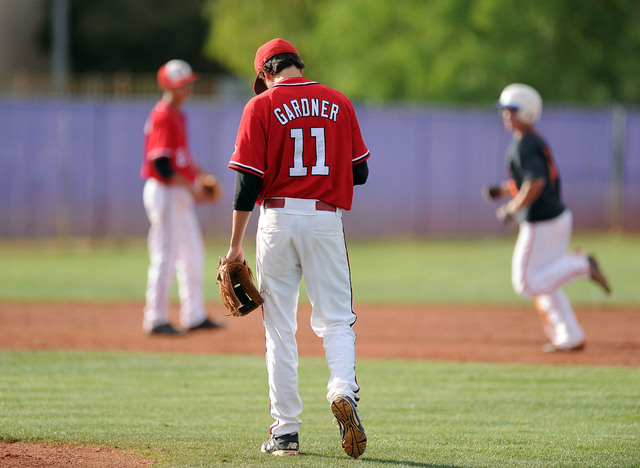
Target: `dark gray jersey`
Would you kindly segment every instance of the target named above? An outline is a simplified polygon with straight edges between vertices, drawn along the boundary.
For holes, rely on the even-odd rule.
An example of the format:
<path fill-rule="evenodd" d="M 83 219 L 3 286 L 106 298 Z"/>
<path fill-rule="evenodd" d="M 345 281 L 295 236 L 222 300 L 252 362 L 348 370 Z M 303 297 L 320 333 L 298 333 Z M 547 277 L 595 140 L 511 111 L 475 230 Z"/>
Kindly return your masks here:
<path fill-rule="evenodd" d="M 527 133 L 520 140 L 514 139 L 507 151 L 507 167 L 510 175 L 519 191 L 524 182 L 544 177 L 546 183 L 538 199 L 529 207 L 524 210 L 523 219 L 530 222 L 542 221 L 554 218 L 563 212 L 565 208 L 561 195 L 561 188 L 560 177 L 549 147 L 541 136 L 534 133 Z"/>

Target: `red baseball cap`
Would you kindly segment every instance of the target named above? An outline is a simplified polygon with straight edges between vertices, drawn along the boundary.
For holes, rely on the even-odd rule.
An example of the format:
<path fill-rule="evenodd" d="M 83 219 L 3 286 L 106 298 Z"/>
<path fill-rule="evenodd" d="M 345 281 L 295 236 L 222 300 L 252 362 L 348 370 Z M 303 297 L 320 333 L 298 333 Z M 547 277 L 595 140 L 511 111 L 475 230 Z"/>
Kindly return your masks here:
<path fill-rule="evenodd" d="M 174 89 L 179 88 L 189 83 L 195 82 L 199 78 L 199 74 L 193 72 L 189 64 L 183 60 L 173 59 L 161 66 L 157 74 L 157 79 L 159 87 L 164 90 L 169 89 Z"/>
<path fill-rule="evenodd" d="M 296 55 L 299 55 L 294 46 L 289 42 L 280 38 L 275 38 L 260 46 L 257 51 L 254 62 L 254 66 L 257 76 L 262 70 L 262 65 L 268 60 L 276 55 L 284 53 L 292 53 Z M 254 91 L 256 95 L 268 90 L 263 80 L 257 77 L 254 83 Z"/>

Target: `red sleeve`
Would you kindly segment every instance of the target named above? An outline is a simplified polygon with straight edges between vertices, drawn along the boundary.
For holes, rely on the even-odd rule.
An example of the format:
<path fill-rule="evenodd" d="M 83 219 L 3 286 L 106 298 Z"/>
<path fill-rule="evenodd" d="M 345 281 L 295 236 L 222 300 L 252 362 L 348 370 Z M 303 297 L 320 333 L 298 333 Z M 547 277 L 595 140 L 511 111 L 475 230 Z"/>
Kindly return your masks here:
<path fill-rule="evenodd" d="M 352 164 L 355 165 L 367 160 L 370 156 L 369 150 L 367 148 L 364 142 L 356 115 L 354 110 L 351 107 L 352 117 L 352 145 L 353 149 L 352 158 Z"/>
<path fill-rule="evenodd" d="M 147 143 L 146 156 L 148 160 L 154 160 L 161 156 L 166 156 L 173 157 L 177 147 L 176 136 L 176 132 L 173 126 L 175 125 L 170 117 L 167 113 L 161 112 L 154 115 L 154 117 L 151 121 L 152 128 L 149 131 Z"/>
<path fill-rule="evenodd" d="M 266 167 L 267 133 L 266 124 L 267 120 L 256 104 L 258 100 L 254 98 L 248 102 L 243 111 L 242 117 L 239 125 L 234 152 L 228 165 L 229 168 L 236 170 L 254 174 L 262 178 L 264 174 Z"/>

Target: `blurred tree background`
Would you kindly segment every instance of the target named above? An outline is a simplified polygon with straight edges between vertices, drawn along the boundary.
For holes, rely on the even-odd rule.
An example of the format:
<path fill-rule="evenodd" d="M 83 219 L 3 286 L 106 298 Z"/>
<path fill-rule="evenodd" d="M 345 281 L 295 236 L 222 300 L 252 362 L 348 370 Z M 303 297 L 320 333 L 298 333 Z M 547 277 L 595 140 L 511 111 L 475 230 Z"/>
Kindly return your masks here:
<path fill-rule="evenodd" d="M 238 75 L 253 77 L 252 61 L 257 45 L 278 35 L 292 41 L 307 64 L 307 75 L 341 90 L 353 99 L 378 101 L 485 102 L 510 82 L 526 82 L 538 88 L 546 100 L 590 102 L 617 101 L 631 103 L 640 103 L 640 2 L 636 0 L 269 0 L 254 2 L 231 0 L 208 0 L 206 10 L 211 22 L 206 52 Z"/>
<path fill-rule="evenodd" d="M 159 64 L 170 58 L 180 57 L 188 61 L 199 71 L 219 74 L 230 73 L 246 81 L 249 87 L 255 75 L 252 66 L 256 47 L 274 37 L 282 37 L 294 43 L 307 65 L 306 76 L 340 89 L 353 100 L 374 102 L 485 103 L 492 100 L 508 82 L 526 82 L 538 88 L 547 101 L 591 103 L 617 102 L 640 104 L 640 1 L 634 0 L 220 0 L 71 0 L 71 55 L 73 70 L 79 72 L 112 72 L 124 70 L 135 72 L 155 72 Z"/>
<path fill-rule="evenodd" d="M 209 26 L 209 20 L 203 14 L 204 0 L 69 0 L 69 44 L 70 68 L 72 73 L 155 73 L 161 64 L 173 58 L 180 58 L 189 62 L 193 68 L 204 73 L 219 73 L 223 71 L 215 60 L 205 56 L 203 49 Z M 51 48 L 50 37 L 52 0 L 47 0 L 47 15 L 40 34 L 40 42 L 46 51 Z"/>

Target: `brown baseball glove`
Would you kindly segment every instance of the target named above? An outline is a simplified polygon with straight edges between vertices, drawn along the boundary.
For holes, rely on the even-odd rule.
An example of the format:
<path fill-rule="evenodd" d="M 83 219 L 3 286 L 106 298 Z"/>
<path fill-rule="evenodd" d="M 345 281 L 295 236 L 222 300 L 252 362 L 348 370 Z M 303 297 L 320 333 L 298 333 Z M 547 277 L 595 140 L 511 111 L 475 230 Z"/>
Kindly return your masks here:
<path fill-rule="evenodd" d="M 215 176 L 211 174 L 203 174 L 200 181 L 202 189 L 202 202 L 211 202 L 213 203 L 219 201 L 222 197 L 223 194 L 221 185 L 220 184 Z"/>
<path fill-rule="evenodd" d="M 221 257 L 217 273 L 217 281 L 219 285 L 221 299 L 226 308 L 230 311 L 228 315 L 239 316 L 245 316 L 255 309 L 262 305 L 264 301 L 258 290 L 254 285 L 252 272 L 246 262 L 228 262 L 226 257 Z"/>

